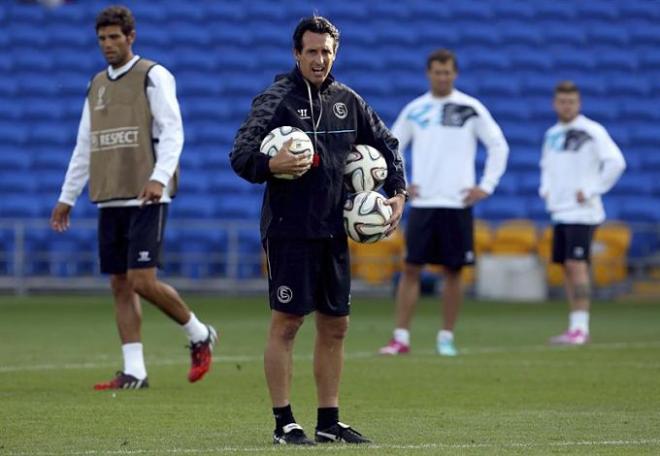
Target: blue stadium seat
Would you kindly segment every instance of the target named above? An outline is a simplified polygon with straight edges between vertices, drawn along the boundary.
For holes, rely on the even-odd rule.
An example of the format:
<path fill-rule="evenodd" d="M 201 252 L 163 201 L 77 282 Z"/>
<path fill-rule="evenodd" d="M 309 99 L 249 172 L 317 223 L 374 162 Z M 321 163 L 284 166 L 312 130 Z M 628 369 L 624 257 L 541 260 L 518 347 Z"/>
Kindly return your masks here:
<path fill-rule="evenodd" d="M 619 19 L 619 11 L 616 4 L 600 1 L 583 1 L 574 3 L 581 20 L 587 20 L 591 21 L 597 19 L 611 21 L 615 21 Z"/>
<path fill-rule="evenodd" d="M 29 195 L 34 195 L 36 191 L 37 187 L 36 177 L 28 171 L 7 171 L 3 169 L 0 175 L 0 195 L 8 193 L 13 193 Z"/>
<path fill-rule="evenodd" d="M 660 246 L 660 240 L 657 235 L 653 230 L 649 230 L 647 225 L 647 230 L 634 230 L 629 251 L 629 257 L 634 259 L 647 257 L 656 254 Z"/>
<path fill-rule="evenodd" d="M 542 132 L 532 126 L 519 123 L 510 123 L 502 123 L 501 127 L 507 140 L 511 146 L 536 147 L 540 148 L 542 143 L 543 137 Z"/>
<path fill-rule="evenodd" d="M 200 181 L 192 184 L 195 188 L 201 191 L 206 190 L 201 188 L 205 186 L 204 180 L 207 176 L 207 170 L 203 169 L 203 160 L 201 156 L 189 148 L 186 148 L 180 157 L 179 165 L 183 173 L 185 173 L 184 179 L 187 181 L 192 180 Z M 187 187 L 190 184 L 186 184 Z"/>
<path fill-rule="evenodd" d="M 587 34 L 589 42 L 592 43 L 604 44 L 616 46 L 626 46 L 629 44 L 630 38 L 627 25 L 621 24 L 615 24 L 609 21 L 604 21 L 602 22 L 592 22 L 587 28 Z"/>
<path fill-rule="evenodd" d="M 657 204 L 657 199 L 653 197 L 648 196 L 644 197 L 636 197 L 631 199 L 627 199 L 625 203 L 621 208 L 620 213 L 621 218 L 628 222 L 651 222 L 655 223 L 660 222 L 660 205 Z"/>
<path fill-rule="evenodd" d="M 211 60 L 208 47 L 212 43 L 212 39 L 203 22 L 187 23 L 183 23 L 177 24 L 176 31 L 176 42 L 183 47 L 193 48 L 196 47 L 202 47 L 207 52 L 206 57 L 207 59 Z"/>
<path fill-rule="evenodd" d="M 649 174 L 637 173 L 628 171 L 620 178 L 611 191 L 613 195 L 630 196 L 645 196 L 653 194 L 653 184 L 656 177 Z"/>
<path fill-rule="evenodd" d="M 482 24 L 492 20 L 495 14 L 490 2 L 486 2 L 469 0 L 464 0 L 459 2 L 452 2 L 444 4 L 444 6 L 448 11 L 452 18 L 459 21 L 470 21 L 481 22 Z"/>
<path fill-rule="evenodd" d="M 47 74 L 37 74 L 29 72 L 16 74 L 19 84 L 19 91 L 22 96 L 31 96 L 54 97 L 59 93 L 57 85 L 51 76 Z"/>
<path fill-rule="evenodd" d="M 383 69 L 387 62 L 379 54 L 368 48 L 356 47 L 352 49 L 340 50 L 341 54 L 337 61 L 337 66 L 335 70 L 339 72 L 346 77 L 352 72 L 359 72 L 379 70 Z M 396 47 L 392 52 L 393 56 L 402 49 Z"/>
<path fill-rule="evenodd" d="M 208 72 L 199 70 L 186 69 L 176 73 L 175 76 L 177 80 L 177 90 L 180 96 L 182 105 L 192 96 L 204 96 L 208 101 L 210 97 L 219 96 L 222 90 L 222 82 L 218 76 Z"/>
<path fill-rule="evenodd" d="M 28 139 L 28 130 L 26 126 L 22 123 L 18 122 L 0 122 L 0 137 L 3 138 L 3 143 L 10 145 L 23 145 Z"/>
<path fill-rule="evenodd" d="M 50 146 L 42 147 L 32 146 L 32 155 L 31 166 L 34 171 L 48 170 L 52 170 L 58 173 L 63 180 L 74 146 L 72 143 L 69 148 L 65 146 L 54 148 Z"/>
<path fill-rule="evenodd" d="M 22 48 L 17 48 L 14 57 L 14 66 L 17 71 L 43 73 L 48 72 L 53 69 L 55 65 L 53 56 L 49 53 L 48 53 L 28 47 L 24 47 Z M 49 78 L 45 73 L 43 76 L 44 79 Z M 53 85 L 51 78 L 50 85 Z"/>
<path fill-rule="evenodd" d="M 644 70 L 656 70 L 660 69 L 660 49 L 653 47 L 652 48 L 644 49 L 641 53 L 640 60 L 641 68 Z"/>
<path fill-rule="evenodd" d="M 660 19 L 660 7 L 656 2 L 652 2 L 645 0 L 628 0 L 626 1 L 622 1 L 618 3 L 621 19 L 626 20 L 640 19 L 647 20 Z"/>
<path fill-rule="evenodd" d="M 549 20 L 557 20 L 569 22 L 575 18 L 577 14 L 575 7 L 574 2 L 562 1 L 556 1 L 552 2 L 536 2 L 532 3 L 536 11 L 536 17 L 540 19 Z M 541 26 L 545 29 L 545 24 Z"/>
<path fill-rule="evenodd" d="M 24 110 L 23 103 L 18 102 L 12 98 L 3 95 L 0 99 L 0 122 L 5 121 L 13 121 L 22 119 L 24 116 Z"/>
<path fill-rule="evenodd" d="M 247 7 L 241 2 L 205 2 L 204 4 L 205 14 L 212 23 L 222 23 L 223 27 L 213 27 L 216 28 L 223 28 L 225 25 L 240 24 L 248 15 Z M 242 33 L 240 34 L 246 36 L 248 34 Z"/>
<path fill-rule="evenodd" d="M 32 156 L 29 151 L 15 145 L 5 144 L 0 144 L 0 170 L 15 173 L 19 173 L 28 170 L 32 164 Z"/>
<path fill-rule="evenodd" d="M 22 4 L 15 2 L 8 8 L 0 10 L 0 19 L 3 19 L 3 13 L 6 14 L 7 22 L 26 24 L 40 24 L 45 22 L 47 10 L 40 5 L 34 4 Z"/>
<path fill-rule="evenodd" d="M 649 95 L 651 90 L 651 86 L 648 80 L 641 75 L 627 74 L 625 75 L 615 75 L 609 78 L 608 85 L 610 92 L 620 97 L 623 96 L 641 96 L 643 97 Z"/>
<path fill-rule="evenodd" d="M 416 21 L 415 27 L 419 36 L 420 42 L 429 43 L 434 43 L 437 47 L 454 48 L 459 41 L 459 35 L 454 28 L 448 25 L 451 23 L 446 23 L 447 26 L 438 26 L 437 20 L 429 20 L 429 16 L 425 15 L 419 17 L 423 18 Z M 458 57 L 460 66 L 460 56 L 458 56 Z M 440 8 L 435 8 L 438 10 L 443 10 Z"/>
<path fill-rule="evenodd" d="M 656 45 L 660 44 L 660 31 L 657 26 L 657 24 L 647 23 L 637 23 L 635 26 L 630 28 L 631 44 L 652 45 Z"/>
<path fill-rule="evenodd" d="M 388 95 L 393 92 L 393 85 L 387 77 L 373 78 L 372 73 L 363 72 L 362 74 L 358 73 L 353 74 L 351 78 L 346 80 L 346 83 L 363 97 L 368 100 L 371 96 L 379 96 Z"/>
<path fill-rule="evenodd" d="M 529 167 L 527 172 L 523 173 L 518 182 L 520 194 L 531 197 L 539 197 L 540 177 L 540 172 L 539 161 L 537 157 L 536 169 Z"/>
<path fill-rule="evenodd" d="M 206 11 L 205 9 L 194 3 L 175 1 L 167 1 L 165 6 L 163 9 L 168 12 L 169 20 L 175 23 L 177 27 L 184 21 L 194 23 L 204 23 Z"/>
<path fill-rule="evenodd" d="M 511 151 L 508 158 L 508 168 L 517 171 L 532 171 L 538 174 L 540 170 L 539 166 L 541 157 L 541 152 L 542 140 L 539 139 L 536 150 L 532 148 L 516 149 Z"/>
<path fill-rule="evenodd" d="M 76 131 L 72 129 L 66 129 L 56 122 L 42 122 L 31 128 L 30 140 L 32 144 L 37 145 L 67 146 L 72 146 L 75 144 L 76 136 Z"/>
<path fill-rule="evenodd" d="M 137 19 L 138 23 L 137 24 L 138 41 L 142 41 L 145 37 L 144 34 L 145 28 L 164 22 L 167 17 L 167 9 L 160 7 L 154 7 L 154 5 L 149 3 L 135 2 L 130 7 L 133 14 Z"/>
<path fill-rule="evenodd" d="M 358 17 L 365 18 L 370 16 L 386 18 L 402 22 L 407 23 L 416 19 L 412 14 L 409 4 L 405 2 L 371 2 L 365 12 Z M 362 4 L 353 2 L 349 8 L 345 8 L 352 14 L 355 14 L 355 11 L 360 11 L 360 8 L 355 7 Z"/>
<path fill-rule="evenodd" d="M 459 39 L 462 45 L 475 45 L 487 47 L 494 47 L 500 44 L 502 40 L 499 28 L 495 25 L 487 25 L 483 23 L 476 23 L 475 25 L 467 24 L 459 30 Z"/>
<path fill-rule="evenodd" d="M 263 249 L 261 241 L 259 230 L 243 230 L 239 232 L 238 246 L 241 262 L 238 269 L 238 277 L 243 279 L 250 278 L 257 278 L 261 277 L 261 261 Z"/>
<path fill-rule="evenodd" d="M 509 73 L 489 72 L 482 72 L 482 79 L 479 86 L 480 93 L 485 95 L 500 96 L 518 96 L 521 92 L 521 81 L 517 76 Z"/>
<path fill-rule="evenodd" d="M 253 196 L 249 195 L 241 195 L 235 194 L 230 198 L 220 198 L 215 201 L 215 210 L 214 215 L 224 219 L 246 219 L 257 220 L 260 214 L 261 208 L 261 201 Z"/>
<path fill-rule="evenodd" d="M 660 148 L 660 137 L 658 134 L 658 129 L 656 124 L 643 124 L 639 123 L 636 127 L 632 129 L 630 136 L 631 143 L 637 146 L 655 146 Z"/>
<path fill-rule="evenodd" d="M 491 3 L 494 13 L 497 17 L 499 23 L 504 20 L 513 19 L 524 21 L 529 21 L 535 17 L 536 11 L 532 3 L 522 1 L 508 1 L 504 2 L 493 2 Z M 503 27 L 504 29 L 509 27 Z"/>
<path fill-rule="evenodd" d="M 557 48 L 552 51 L 555 63 L 560 71 L 572 70 L 589 71 L 595 69 L 595 58 L 591 53 L 583 49 L 568 47 L 564 47 L 560 48 Z M 580 46 L 584 43 L 574 43 L 578 46 Z M 548 39 L 552 39 L 550 36 Z"/>
<path fill-rule="evenodd" d="M 547 53 L 539 53 L 537 48 L 531 47 L 539 44 L 532 44 L 529 39 L 528 42 L 530 47 L 515 46 L 507 48 L 512 68 L 522 71 L 532 70 L 537 71 L 547 71 L 553 68 L 554 62 L 551 55 Z M 502 32 L 503 36 L 512 29 L 508 29 Z M 516 40 L 515 36 L 511 36 L 512 40 Z"/>
<path fill-rule="evenodd" d="M 202 166 L 210 172 L 212 181 L 214 179 L 218 170 L 230 170 L 230 165 L 229 154 L 231 150 L 231 144 L 224 148 L 220 145 L 212 145 L 195 147 L 202 158 Z"/>
<path fill-rule="evenodd" d="M 3 193 L 3 195 L 0 199 L 0 217 L 13 217 L 17 218 L 26 217 L 39 217 L 43 213 L 40 200 L 32 195 L 9 193 Z"/>
<path fill-rule="evenodd" d="M 62 119 L 64 116 L 64 107 L 59 100 L 51 100 L 43 98 L 32 98 L 24 100 L 24 114 L 25 120 L 29 122 L 48 121 L 56 121 Z M 82 111 L 82 105 L 79 111 Z"/>
<path fill-rule="evenodd" d="M 186 46 L 177 46 L 173 48 L 172 61 L 172 71 L 174 72 L 180 69 L 185 70 L 205 72 L 210 75 L 218 67 L 218 63 L 216 59 L 209 55 L 208 49 L 204 49 L 208 45 L 193 45 L 187 42 Z"/>
<path fill-rule="evenodd" d="M 263 0 L 257 0 L 246 3 L 246 9 L 248 17 L 255 17 L 260 18 L 271 24 L 282 22 L 286 20 L 289 13 L 286 7 L 281 7 L 269 1 Z"/>
<path fill-rule="evenodd" d="M 36 185 L 37 193 L 47 199 L 51 197 L 50 201 L 55 201 L 60 193 L 64 179 L 65 171 L 64 166 L 58 171 L 51 171 L 47 170 L 37 171 L 32 170 L 32 174 L 36 177 Z"/>
<path fill-rule="evenodd" d="M 475 206 L 475 215 L 480 218 L 490 221 L 500 221 L 510 219 L 515 219 L 524 218 L 526 215 L 525 201 L 518 197 L 493 195 Z"/>
<path fill-rule="evenodd" d="M 655 98 L 647 99 L 641 98 L 639 99 L 627 100 L 623 102 L 623 107 L 622 112 L 626 119 L 630 120 L 651 121 L 660 121 L 660 105 Z"/>
<path fill-rule="evenodd" d="M 0 96 L 8 101 L 16 95 L 19 91 L 19 86 L 18 82 L 14 76 L 6 76 L 0 75 Z"/>
<path fill-rule="evenodd" d="M 143 46 L 170 46 L 170 44 L 178 44 L 178 39 L 176 43 L 173 43 L 173 35 L 171 31 L 164 27 L 158 22 L 147 22 L 143 24 L 138 24 L 137 29 L 138 36 L 136 42 L 136 50 L 139 50 Z M 160 10 L 157 8 L 150 8 L 156 10 Z"/>
<path fill-rule="evenodd" d="M 625 149 L 631 142 L 631 136 L 628 128 L 624 126 L 615 124 L 611 125 L 606 125 L 608 132 L 613 139 L 620 147 Z M 634 144 L 636 148 L 639 144 Z"/>
<path fill-rule="evenodd" d="M 595 53 L 596 67 L 606 70 L 616 69 L 620 71 L 635 71 L 640 65 L 637 56 L 628 49 L 624 48 L 619 50 L 610 49 L 606 52 L 601 52 Z"/>
<path fill-rule="evenodd" d="M 96 39 L 96 35 L 93 28 L 93 18 L 90 18 L 90 21 L 84 23 L 84 27 L 71 27 L 71 23 L 55 23 L 47 28 L 49 35 L 58 37 L 58 44 L 73 52 L 79 50 L 83 51 L 95 48 Z M 63 11 L 68 8 L 62 8 Z"/>
<path fill-rule="evenodd" d="M 62 8 L 51 8 L 47 10 L 46 21 L 52 24 L 71 24 L 82 25 L 93 24 L 96 15 L 101 8 L 91 10 L 84 5 L 80 4 L 72 4 Z M 93 27 L 91 30 L 91 34 L 89 28 L 84 28 L 85 31 L 93 36 Z"/>
<path fill-rule="evenodd" d="M 196 219 L 202 219 L 211 218 L 213 215 L 213 198 L 209 195 L 196 195 L 189 193 L 180 193 L 173 202 L 170 209 L 170 214 L 173 219 L 189 218 Z"/>
<path fill-rule="evenodd" d="M 583 112 L 589 117 L 601 121 L 614 121 L 618 120 L 621 114 L 620 104 L 615 99 L 604 97 L 588 97 L 584 96 L 582 102 Z"/>
<path fill-rule="evenodd" d="M 373 26 L 377 33 L 377 42 L 384 45 L 391 44 L 410 46 L 417 44 L 419 40 L 416 29 L 414 27 L 410 27 L 410 23 L 404 22 L 400 22 L 389 18 L 387 19 L 377 20 L 373 21 Z"/>
<path fill-rule="evenodd" d="M 180 182 L 179 193 L 181 195 L 191 195 L 210 196 L 208 192 L 209 188 L 209 178 L 208 173 L 203 170 L 196 169 L 189 165 L 187 167 L 185 162 L 181 162 L 182 169 Z M 182 154 L 182 159 L 184 155 L 189 155 L 189 157 L 197 157 L 197 155 L 189 154 Z M 198 163 L 202 163 L 200 159 Z"/>
<path fill-rule="evenodd" d="M 660 155 L 657 151 L 660 149 L 659 145 L 654 147 L 640 150 L 642 158 L 643 168 L 648 171 L 660 172 Z"/>
<path fill-rule="evenodd" d="M 544 200 L 537 196 L 535 197 L 530 197 L 526 198 L 526 217 L 538 223 L 542 223 L 550 221 L 550 215 L 547 211 Z"/>
<path fill-rule="evenodd" d="M 482 51 L 480 52 L 474 52 L 467 55 L 465 59 L 462 59 L 461 66 L 462 68 L 466 68 L 470 71 L 474 70 L 479 71 L 485 69 L 507 71 L 512 67 L 511 61 L 506 53 L 501 53 L 497 54 L 489 51 Z"/>
<path fill-rule="evenodd" d="M 43 32 L 43 27 L 36 24 L 22 23 L 15 23 L 8 26 L 6 30 L 8 35 L 10 38 L 12 46 L 16 47 L 20 46 L 24 46 L 27 48 L 45 48 L 49 41 L 49 38 L 47 34 Z"/>
<path fill-rule="evenodd" d="M 89 81 L 98 72 L 103 70 L 108 67 L 98 49 L 93 46 L 88 49 L 83 49 L 78 52 L 72 52 L 68 49 L 64 48 L 60 49 L 54 49 L 52 53 L 59 69 L 65 69 L 80 72 L 88 76 Z M 84 94 L 85 85 L 82 88 Z"/>
<path fill-rule="evenodd" d="M 502 177 L 500 181 L 497 186 L 495 191 L 497 195 L 515 195 L 518 193 L 519 189 L 518 174 L 511 172 L 506 172 Z"/>
<path fill-rule="evenodd" d="M 511 120 L 526 121 L 531 117 L 531 112 L 528 103 L 522 99 L 510 99 L 504 98 L 488 103 L 487 106 L 493 116 L 496 120 L 509 121 Z"/>

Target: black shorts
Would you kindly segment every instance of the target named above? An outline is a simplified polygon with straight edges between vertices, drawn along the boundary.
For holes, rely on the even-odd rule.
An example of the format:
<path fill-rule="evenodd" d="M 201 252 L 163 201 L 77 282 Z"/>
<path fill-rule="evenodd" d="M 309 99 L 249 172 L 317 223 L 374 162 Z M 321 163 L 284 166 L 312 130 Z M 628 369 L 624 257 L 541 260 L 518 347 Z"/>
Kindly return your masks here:
<path fill-rule="evenodd" d="M 553 232 L 553 242 L 552 259 L 554 263 L 559 263 L 563 264 L 566 260 L 577 260 L 590 261 L 590 249 L 593 236 L 597 225 L 579 224 L 555 224 Z"/>
<path fill-rule="evenodd" d="M 163 235 L 168 209 L 168 204 L 152 204 L 144 206 L 114 207 L 100 208 L 98 223 L 100 266 L 101 272 L 105 274 L 124 274 L 129 269 L 140 269 L 160 266 Z"/>
<path fill-rule="evenodd" d="M 270 306 L 273 310 L 301 316 L 309 314 L 315 310 L 323 314 L 334 316 L 347 316 L 350 312 L 350 288 L 351 284 L 350 261 L 347 239 L 292 239 L 268 238 L 264 242 L 268 265 Z"/>
<path fill-rule="evenodd" d="M 406 262 L 419 265 L 434 264 L 442 265 L 452 269 L 459 269 L 465 265 L 474 264 L 474 230 L 472 207 L 459 209 L 449 208 L 419 208 L 413 207 L 410 211 L 405 233 L 407 253 Z"/>

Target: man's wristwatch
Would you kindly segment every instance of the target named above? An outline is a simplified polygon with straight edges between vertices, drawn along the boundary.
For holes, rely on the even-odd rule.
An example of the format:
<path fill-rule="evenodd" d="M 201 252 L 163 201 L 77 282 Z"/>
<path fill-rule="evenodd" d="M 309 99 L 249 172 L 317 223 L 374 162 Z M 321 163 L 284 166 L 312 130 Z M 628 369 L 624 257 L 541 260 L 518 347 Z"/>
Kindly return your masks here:
<path fill-rule="evenodd" d="M 408 201 L 409 197 L 409 192 L 404 189 L 398 189 L 394 191 L 394 196 L 403 195 L 404 197 L 404 202 Z"/>

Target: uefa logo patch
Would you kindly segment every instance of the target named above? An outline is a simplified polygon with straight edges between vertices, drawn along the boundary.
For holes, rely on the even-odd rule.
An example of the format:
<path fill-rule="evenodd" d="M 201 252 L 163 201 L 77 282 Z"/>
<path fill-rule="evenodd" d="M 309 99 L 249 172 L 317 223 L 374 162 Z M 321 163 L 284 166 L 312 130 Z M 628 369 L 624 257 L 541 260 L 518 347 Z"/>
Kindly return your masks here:
<path fill-rule="evenodd" d="M 336 117 L 340 119 L 344 119 L 348 116 L 348 111 L 346 106 L 343 102 L 338 102 L 333 105 L 333 111 Z"/>
<path fill-rule="evenodd" d="M 293 293 L 291 289 L 287 286 L 282 286 L 278 287 L 276 294 L 277 294 L 277 298 L 280 303 L 285 304 L 289 303 L 292 299 L 293 297 Z"/>

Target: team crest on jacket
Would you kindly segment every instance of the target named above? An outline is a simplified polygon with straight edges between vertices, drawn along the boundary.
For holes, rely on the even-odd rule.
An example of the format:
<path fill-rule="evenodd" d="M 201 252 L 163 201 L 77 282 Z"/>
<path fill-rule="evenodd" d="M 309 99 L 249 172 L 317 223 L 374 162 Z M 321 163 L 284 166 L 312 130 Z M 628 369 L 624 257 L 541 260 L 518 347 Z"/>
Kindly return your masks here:
<path fill-rule="evenodd" d="M 333 105 L 333 111 L 336 117 L 340 119 L 344 119 L 348 116 L 348 111 L 346 105 L 342 102 L 338 102 Z"/>

